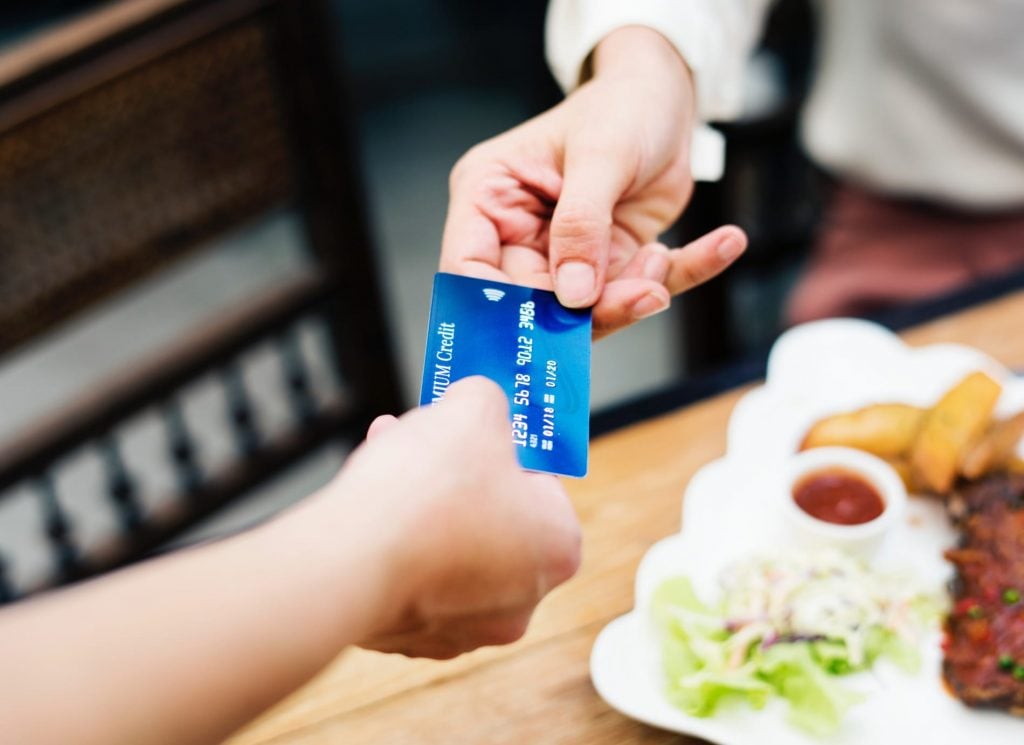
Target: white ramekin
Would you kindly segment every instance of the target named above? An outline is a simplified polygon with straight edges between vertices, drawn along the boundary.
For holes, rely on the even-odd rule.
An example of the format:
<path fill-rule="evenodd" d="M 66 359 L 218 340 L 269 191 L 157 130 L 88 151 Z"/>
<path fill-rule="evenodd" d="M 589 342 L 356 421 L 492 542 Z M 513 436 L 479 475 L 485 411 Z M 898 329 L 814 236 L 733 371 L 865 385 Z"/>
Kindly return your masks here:
<path fill-rule="evenodd" d="M 843 447 L 820 447 L 801 452 L 789 458 L 785 464 L 779 497 L 780 507 L 795 538 L 812 548 L 836 548 L 860 554 L 870 553 L 880 544 L 887 531 L 902 518 L 906 506 L 907 494 L 903 482 L 893 468 L 882 459 L 861 450 Z M 793 489 L 805 477 L 813 472 L 831 469 L 845 470 L 862 478 L 876 489 L 884 504 L 882 513 L 870 521 L 854 525 L 835 524 L 815 518 L 803 510 L 794 500 Z"/>

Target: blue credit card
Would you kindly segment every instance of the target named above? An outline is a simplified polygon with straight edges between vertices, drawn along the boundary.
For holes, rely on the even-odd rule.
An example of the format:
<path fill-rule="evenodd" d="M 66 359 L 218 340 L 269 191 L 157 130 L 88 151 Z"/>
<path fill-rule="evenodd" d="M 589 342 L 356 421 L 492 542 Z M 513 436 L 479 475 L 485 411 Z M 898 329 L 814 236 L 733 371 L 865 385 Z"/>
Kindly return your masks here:
<path fill-rule="evenodd" d="M 420 400 L 422 406 L 440 401 L 451 383 L 468 376 L 482 375 L 498 383 L 509 397 L 512 434 L 520 464 L 526 469 L 577 477 L 587 474 L 589 426 L 591 310 L 567 309 L 559 303 L 553 292 L 440 272 L 435 276 Z"/>

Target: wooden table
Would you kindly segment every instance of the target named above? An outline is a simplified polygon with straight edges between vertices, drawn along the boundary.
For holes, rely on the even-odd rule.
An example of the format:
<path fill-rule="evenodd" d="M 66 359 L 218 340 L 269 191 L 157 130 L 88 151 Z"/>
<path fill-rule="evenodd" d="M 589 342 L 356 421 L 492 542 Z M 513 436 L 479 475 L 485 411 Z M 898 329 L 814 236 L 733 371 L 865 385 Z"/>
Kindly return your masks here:
<path fill-rule="evenodd" d="M 634 573 L 641 557 L 652 544 L 678 530 L 683 489 L 697 469 L 724 452 L 726 425 L 733 406 L 745 389 L 739 389 L 609 434 L 592 442 L 590 475 L 582 481 L 567 483 L 584 529 L 584 561 L 578 576 L 552 594 L 538 610 L 527 636 L 513 646 L 484 649 L 449 662 L 421 661 L 357 650 L 347 651 L 314 681 L 233 737 L 229 745 L 312 745 L 316 743 L 473 743 L 527 745 L 542 743 L 692 743 L 699 742 L 638 724 L 609 708 L 597 695 L 589 680 L 588 657 L 596 635 L 607 622 L 632 609 Z M 950 341 L 974 345 L 1011 367 L 1024 369 L 1024 291 L 910 330 L 904 337 L 914 345 Z"/>

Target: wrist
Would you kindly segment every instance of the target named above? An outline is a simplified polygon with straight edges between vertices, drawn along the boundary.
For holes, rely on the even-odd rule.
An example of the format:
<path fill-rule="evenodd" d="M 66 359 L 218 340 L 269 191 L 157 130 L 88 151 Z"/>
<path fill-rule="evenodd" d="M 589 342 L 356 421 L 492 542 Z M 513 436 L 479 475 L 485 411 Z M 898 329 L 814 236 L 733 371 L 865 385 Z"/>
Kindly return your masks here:
<path fill-rule="evenodd" d="M 621 77 L 647 79 L 658 85 L 668 86 L 667 90 L 682 90 L 692 93 L 693 79 L 690 69 L 673 44 L 657 30 L 642 26 L 628 26 L 615 30 L 602 39 L 594 50 L 591 61 L 591 67 L 594 78 L 614 78 Z"/>
<path fill-rule="evenodd" d="M 311 616 L 318 614 L 330 619 L 338 637 L 332 641 L 338 646 L 358 643 L 371 637 L 390 622 L 391 616 L 399 612 L 393 553 L 387 549 L 392 544 L 381 525 L 361 525 L 360 518 L 361 510 L 352 510 L 338 519 L 341 512 L 331 504 L 342 498 L 334 482 L 304 502 L 258 529 L 262 550 L 275 557 L 281 570 L 292 577 L 296 586 L 304 590 Z"/>

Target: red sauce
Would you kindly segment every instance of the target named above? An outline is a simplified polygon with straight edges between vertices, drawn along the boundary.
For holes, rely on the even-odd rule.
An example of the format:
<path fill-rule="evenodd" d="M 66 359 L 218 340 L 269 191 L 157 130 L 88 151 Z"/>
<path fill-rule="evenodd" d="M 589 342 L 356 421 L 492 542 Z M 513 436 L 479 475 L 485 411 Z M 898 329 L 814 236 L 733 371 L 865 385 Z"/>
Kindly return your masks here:
<path fill-rule="evenodd" d="M 803 477 L 793 488 L 793 498 L 797 505 L 808 514 L 822 521 L 843 525 L 856 525 L 866 523 L 881 515 L 885 506 L 883 499 L 875 488 L 860 476 L 838 468 L 832 468 L 813 472 Z"/>

